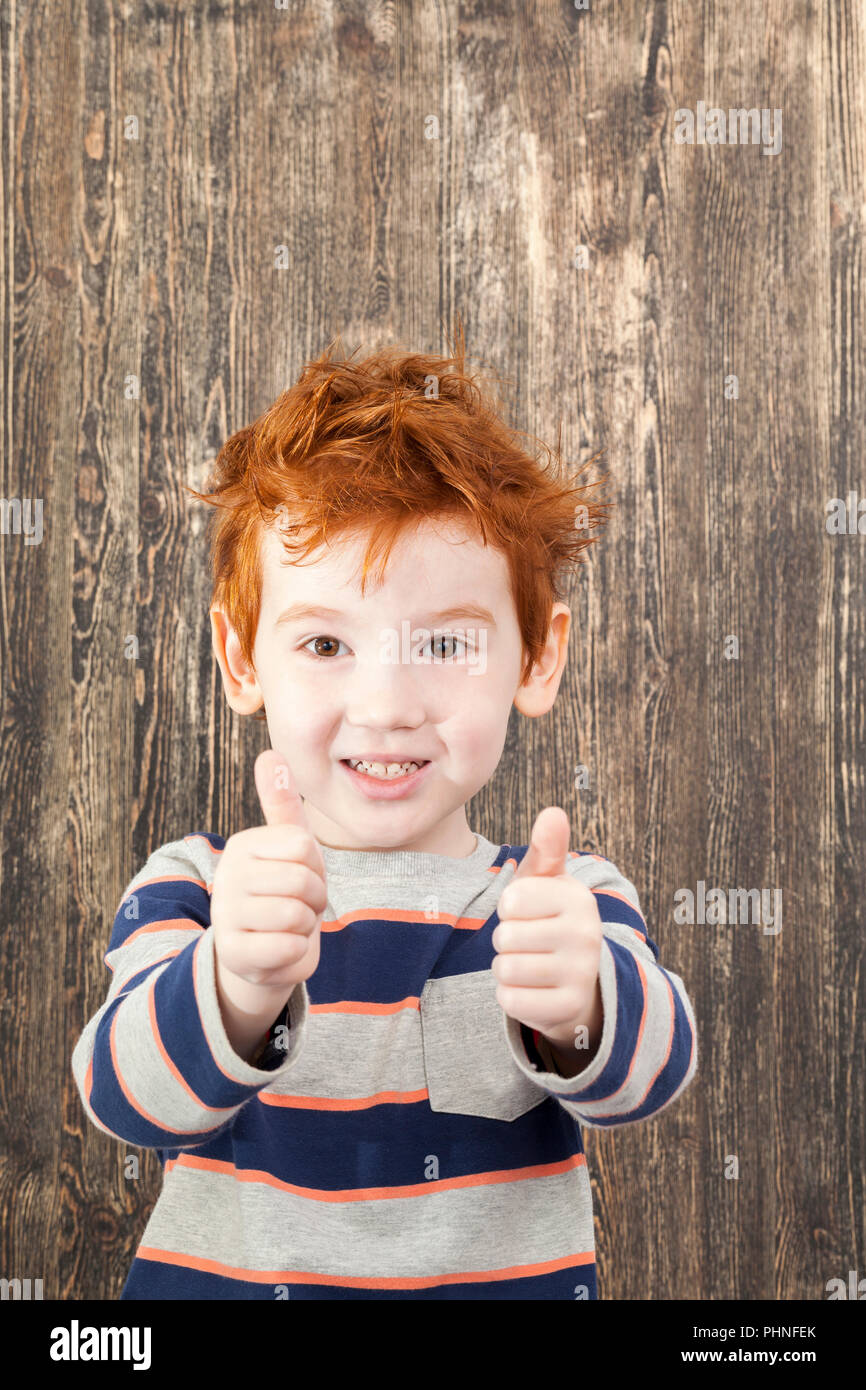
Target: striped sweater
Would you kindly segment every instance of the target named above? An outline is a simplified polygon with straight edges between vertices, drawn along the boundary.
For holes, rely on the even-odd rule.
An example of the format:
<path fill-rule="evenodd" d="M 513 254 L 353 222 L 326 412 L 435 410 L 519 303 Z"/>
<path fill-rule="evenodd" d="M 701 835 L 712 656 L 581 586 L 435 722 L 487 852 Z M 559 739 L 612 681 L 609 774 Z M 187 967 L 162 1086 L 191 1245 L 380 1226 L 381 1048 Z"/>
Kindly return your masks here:
<path fill-rule="evenodd" d="M 106 999 L 74 1045 L 72 1069 L 88 1118 L 123 1144 L 156 1149 L 164 1172 L 161 1193 L 144 1231 L 120 1299 L 596 1299 L 597 1295 L 592 1199 L 580 1126 L 613 1127 L 652 1117 L 681 1094 L 697 1069 L 696 1027 L 682 979 L 660 965 L 633 886 L 605 857 L 570 851 L 566 868 L 593 891 L 603 924 L 600 977 L 604 1019 L 599 1049 L 583 1073 L 561 1077 L 542 1038 L 504 1013 L 496 998 L 491 937 L 497 923 L 496 904 L 528 848 L 495 844 L 478 834 L 476 850 L 462 860 L 423 852 L 338 850 L 321 845 L 328 891 L 318 968 L 295 989 L 264 1050 L 247 1062 L 235 1053 L 225 1033 L 216 990 L 208 898 L 224 838 L 199 831 L 157 849 L 128 885 L 116 916 L 105 961 L 112 976 Z"/>

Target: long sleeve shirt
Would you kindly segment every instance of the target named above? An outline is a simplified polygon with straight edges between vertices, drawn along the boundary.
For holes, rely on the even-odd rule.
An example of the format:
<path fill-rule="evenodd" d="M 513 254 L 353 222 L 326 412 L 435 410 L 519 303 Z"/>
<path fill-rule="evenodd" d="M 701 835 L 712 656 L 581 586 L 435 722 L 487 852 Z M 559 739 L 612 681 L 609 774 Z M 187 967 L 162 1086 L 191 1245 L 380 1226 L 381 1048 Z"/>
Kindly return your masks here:
<path fill-rule="evenodd" d="M 217 994 L 209 893 L 225 840 L 212 832 L 196 832 L 158 848 L 128 884 L 115 918 L 105 962 L 112 975 L 106 998 L 75 1044 L 71 1066 L 88 1118 L 125 1145 L 156 1149 L 163 1169 L 163 1188 L 141 1238 L 120 1299 L 597 1299 L 592 1193 L 580 1128 L 621 1126 L 653 1117 L 680 1095 L 697 1070 L 696 1026 L 683 981 L 660 964 L 633 886 L 610 861 L 591 852 L 569 852 L 566 869 L 592 889 L 604 927 L 599 969 L 604 1026 L 596 1053 L 585 1069 L 570 1079 L 549 1068 L 529 1029 L 503 1013 L 491 968 L 497 902 L 528 847 L 495 844 L 481 835 L 466 859 L 419 852 L 321 849 L 328 880 L 318 968 L 294 990 L 265 1047 L 248 1062 L 235 1053 L 226 1035 Z"/>

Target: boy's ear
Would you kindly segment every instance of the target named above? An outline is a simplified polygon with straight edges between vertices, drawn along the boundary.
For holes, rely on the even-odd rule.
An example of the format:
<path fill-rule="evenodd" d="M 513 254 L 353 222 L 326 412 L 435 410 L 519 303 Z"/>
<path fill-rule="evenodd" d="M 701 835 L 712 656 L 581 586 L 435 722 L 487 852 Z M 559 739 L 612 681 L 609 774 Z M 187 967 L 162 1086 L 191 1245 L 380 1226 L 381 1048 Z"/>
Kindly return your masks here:
<path fill-rule="evenodd" d="M 552 610 L 551 621 L 546 645 L 541 656 L 534 666 L 528 678 L 520 685 L 514 698 L 514 704 L 519 712 L 529 717 L 538 717 L 549 712 L 555 701 L 567 657 L 571 616 L 570 609 L 563 603 L 555 603 Z"/>
<path fill-rule="evenodd" d="M 210 609 L 213 649 L 220 667 L 227 703 L 238 714 L 251 714 L 263 705 L 263 696 L 257 681 L 253 667 L 247 663 L 243 655 L 239 638 L 224 612 L 217 604 Z"/>

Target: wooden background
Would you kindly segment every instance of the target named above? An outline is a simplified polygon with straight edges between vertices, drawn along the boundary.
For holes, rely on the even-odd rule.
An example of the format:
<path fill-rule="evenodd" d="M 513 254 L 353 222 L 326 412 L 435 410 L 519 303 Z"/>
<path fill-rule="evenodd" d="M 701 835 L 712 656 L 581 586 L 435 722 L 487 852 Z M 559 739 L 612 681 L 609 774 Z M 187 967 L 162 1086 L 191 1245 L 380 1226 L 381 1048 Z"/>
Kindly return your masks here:
<path fill-rule="evenodd" d="M 46 1298 L 117 1297 L 159 1186 L 158 1161 L 146 1152 L 139 1180 L 124 1177 L 125 1150 L 86 1122 L 68 1062 L 76 1039 L 108 989 L 103 957 L 121 891 L 155 846 L 202 827 L 230 834 L 257 818 L 252 768 L 265 728 L 227 710 L 209 640 L 206 514 L 182 489 L 204 486 L 219 444 L 273 400 L 338 331 L 346 344 L 442 350 L 445 327 L 462 313 L 469 356 L 511 378 L 511 423 L 561 447 L 575 465 L 603 446 L 618 507 L 570 595 L 575 620 L 570 662 L 554 712 L 538 723 L 514 713 L 498 775 L 470 807 L 470 823 L 494 840 L 526 843 L 536 812 L 551 800 L 570 811 L 575 846 L 604 852 L 635 882 L 664 964 L 684 977 L 699 1018 L 700 1073 L 681 1101 L 652 1122 L 585 1136 L 593 1180 L 602 1298 L 824 1299 L 827 1280 L 866 1269 L 864 1158 L 864 541 L 826 533 L 827 501 L 865 490 L 866 17 L 859 0 L 674 3 L 461 0 L 290 2 L 6 3 L 2 6 L 1 412 L 3 496 L 44 499 L 43 542 L 0 537 L 2 912 L 0 1274 L 43 1278 Z M 673 893 L 697 885 L 783 889 L 783 930 L 675 924 Z M 698 104 L 782 109 L 782 150 L 674 143 L 674 110 Z M 739 637 L 739 660 L 723 658 L 725 635 Z M 573 786 L 577 762 L 590 769 L 589 789 Z M 739 1179 L 725 1179 L 726 1155 L 738 1156 Z M 728 374 L 739 376 L 739 399 L 725 399 Z"/>

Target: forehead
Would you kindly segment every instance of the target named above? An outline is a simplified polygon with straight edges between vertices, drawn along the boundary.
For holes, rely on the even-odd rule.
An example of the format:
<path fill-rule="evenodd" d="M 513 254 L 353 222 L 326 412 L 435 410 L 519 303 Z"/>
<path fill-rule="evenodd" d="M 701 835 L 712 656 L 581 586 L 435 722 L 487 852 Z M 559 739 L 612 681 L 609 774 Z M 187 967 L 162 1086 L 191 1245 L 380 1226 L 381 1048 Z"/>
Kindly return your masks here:
<path fill-rule="evenodd" d="M 390 594 L 410 597 L 420 604 L 425 596 L 450 601 L 471 599 L 492 603 L 509 586 L 506 558 L 492 546 L 485 546 L 478 533 L 464 522 L 450 518 L 425 519 L 401 533 L 393 543 L 381 587 L 369 575 L 364 602 Z M 275 528 L 267 528 L 262 537 L 262 608 L 268 608 L 286 598 L 313 598 L 323 603 L 342 594 L 345 602 L 360 601 L 360 574 L 371 531 L 345 533 L 293 564 Z M 378 558 L 372 570 L 378 571 Z"/>

